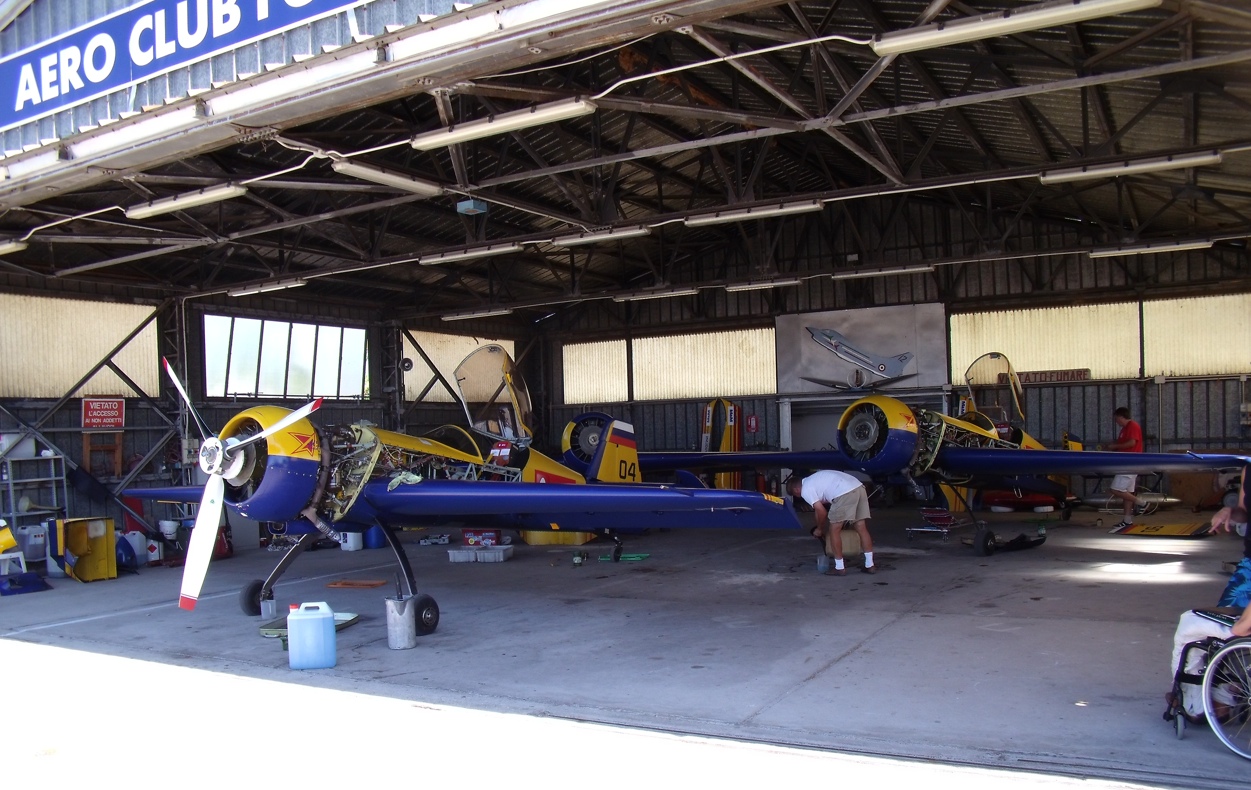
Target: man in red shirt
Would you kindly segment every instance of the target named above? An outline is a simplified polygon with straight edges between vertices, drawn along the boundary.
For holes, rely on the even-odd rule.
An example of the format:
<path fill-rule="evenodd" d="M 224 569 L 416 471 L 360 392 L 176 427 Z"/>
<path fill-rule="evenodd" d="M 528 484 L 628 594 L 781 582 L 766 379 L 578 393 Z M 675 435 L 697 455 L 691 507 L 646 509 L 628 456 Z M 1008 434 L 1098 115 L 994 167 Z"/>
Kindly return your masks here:
<path fill-rule="evenodd" d="M 1143 437 L 1140 425 L 1131 419 L 1128 407 L 1118 407 L 1114 412 L 1114 420 L 1121 429 L 1117 440 L 1105 446 L 1106 450 L 1141 453 L 1143 449 Z M 1137 474 L 1120 474 L 1115 476 L 1110 488 L 1110 493 L 1123 501 L 1123 520 L 1112 529 L 1120 529 L 1132 525 L 1135 508 L 1139 503 L 1135 493 Z"/>

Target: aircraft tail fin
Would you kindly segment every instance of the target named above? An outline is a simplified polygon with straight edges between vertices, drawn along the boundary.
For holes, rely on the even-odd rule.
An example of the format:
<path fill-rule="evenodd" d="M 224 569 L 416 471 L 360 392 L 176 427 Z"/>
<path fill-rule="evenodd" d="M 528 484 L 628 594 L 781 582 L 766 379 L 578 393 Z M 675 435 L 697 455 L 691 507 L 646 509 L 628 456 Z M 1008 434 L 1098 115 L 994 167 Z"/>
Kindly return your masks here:
<path fill-rule="evenodd" d="M 618 420 L 612 420 L 603 430 L 598 446 L 586 475 L 587 479 L 607 483 L 633 483 L 642 482 L 638 464 L 637 445 L 632 425 Z"/>

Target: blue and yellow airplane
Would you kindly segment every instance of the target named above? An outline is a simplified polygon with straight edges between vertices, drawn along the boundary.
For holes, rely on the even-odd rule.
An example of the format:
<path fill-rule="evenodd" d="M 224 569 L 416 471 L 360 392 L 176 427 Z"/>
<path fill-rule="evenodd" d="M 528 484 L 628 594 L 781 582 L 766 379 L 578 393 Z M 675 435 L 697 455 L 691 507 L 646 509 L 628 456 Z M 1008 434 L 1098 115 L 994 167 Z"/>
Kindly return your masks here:
<path fill-rule="evenodd" d="M 271 600 L 273 585 L 301 552 L 323 537 L 341 540 L 341 534 L 382 527 L 413 596 L 416 592 L 412 571 L 393 530 L 454 523 L 525 530 L 562 530 L 592 532 L 615 537 L 614 560 L 620 556 L 621 544 L 614 532 L 626 528 L 735 527 L 799 529 L 799 521 L 784 499 L 759 493 L 705 488 L 692 476 L 683 476 L 681 486 L 642 483 L 633 428 L 613 419 L 582 432 L 582 445 L 595 448 L 578 470 L 570 468 L 532 448 L 531 403 L 526 387 L 508 353 L 498 345 L 486 345 L 469 354 L 456 369 L 455 377 L 470 426 L 445 425 L 423 436 L 412 436 L 364 424 L 318 426 L 308 417 L 322 405 L 320 399 L 296 411 L 270 406 L 253 407 L 236 415 L 214 436 L 202 421 L 167 362 L 166 369 L 204 436 L 198 462 L 208 481 L 202 486 L 127 490 L 127 496 L 200 504 L 184 567 L 179 606 L 194 610 L 211 559 L 223 508 L 251 520 L 286 525 L 286 533 L 302 535 L 265 581 L 253 581 L 241 593 L 243 611 L 259 616 L 262 600 Z M 433 632 L 438 620 L 438 607 L 429 595 L 418 595 L 418 633 Z"/>
<path fill-rule="evenodd" d="M 1067 508 L 1067 490 L 1048 475 L 1104 475 L 1242 469 L 1251 463 L 1246 455 L 1183 453 L 1126 453 L 1073 449 L 1049 450 L 1021 429 L 1020 422 L 990 417 L 988 404 L 976 402 L 978 395 L 997 391 L 997 397 L 1008 401 L 1000 407 L 1023 418 L 1021 385 L 1007 358 L 996 352 L 979 358 L 965 374 L 969 389 L 954 417 L 932 409 L 913 407 L 894 397 L 876 393 L 853 402 L 839 418 L 833 449 L 806 451 L 680 452 L 641 452 L 637 458 L 643 471 L 785 468 L 796 470 L 835 469 L 858 472 L 875 480 L 908 483 L 917 491 L 966 488 L 1039 492 L 1055 497 L 1058 507 Z M 982 554 L 994 552 L 995 535 L 987 529 L 980 529 L 973 544 Z M 578 448 L 566 446 L 563 458 L 570 466 L 578 464 Z M 601 413 L 576 417 L 574 423 L 607 419 Z"/>

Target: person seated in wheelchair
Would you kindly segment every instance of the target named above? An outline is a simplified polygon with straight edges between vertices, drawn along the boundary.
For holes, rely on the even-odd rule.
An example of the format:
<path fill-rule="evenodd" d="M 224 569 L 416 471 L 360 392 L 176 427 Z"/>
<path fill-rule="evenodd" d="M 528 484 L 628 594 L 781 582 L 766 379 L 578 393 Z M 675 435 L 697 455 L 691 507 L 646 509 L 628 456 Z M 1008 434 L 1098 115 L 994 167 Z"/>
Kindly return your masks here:
<path fill-rule="evenodd" d="M 1172 657 L 1169 672 L 1177 679 L 1174 688 L 1181 691 L 1181 700 L 1175 699 L 1175 691 L 1166 692 L 1166 701 L 1170 708 L 1184 711 L 1188 718 L 1197 720 L 1203 717 L 1204 711 L 1201 687 L 1196 683 L 1180 681 L 1181 672 L 1194 676 L 1201 676 L 1206 666 L 1206 651 L 1194 649 L 1187 651 L 1185 667 L 1181 665 L 1182 655 L 1187 645 L 1211 637 L 1222 640 L 1251 636 L 1251 603 L 1248 603 L 1231 627 L 1195 610 L 1187 611 L 1181 615 L 1174 635 Z"/>

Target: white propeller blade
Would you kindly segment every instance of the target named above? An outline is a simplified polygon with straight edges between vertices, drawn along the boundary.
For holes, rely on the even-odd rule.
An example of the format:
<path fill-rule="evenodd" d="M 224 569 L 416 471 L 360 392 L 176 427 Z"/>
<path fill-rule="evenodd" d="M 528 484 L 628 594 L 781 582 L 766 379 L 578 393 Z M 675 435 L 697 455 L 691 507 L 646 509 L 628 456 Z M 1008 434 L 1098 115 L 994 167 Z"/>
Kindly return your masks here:
<path fill-rule="evenodd" d="M 256 442 L 284 429 L 290 425 L 304 418 L 321 407 L 324 398 L 319 398 L 292 412 L 260 433 L 255 434 L 237 442 L 228 441 L 227 451 L 231 452 Z"/>
<path fill-rule="evenodd" d="M 206 439 L 212 435 L 206 424 L 198 414 L 178 377 L 167 359 L 163 357 L 162 362 L 165 369 L 175 388 L 178 392 L 187 406 L 190 414 L 202 434 L 202 438 Z"/>
<path fill-rule="evenodd" d="M 190 611 L 194 609 L 207 572 L 217 538 L 223 503 L 225 484 L 221 474 L 212 474 L 208 479 L 196 519 L 185 560 L 179 604 L 180 608 Z"/>

